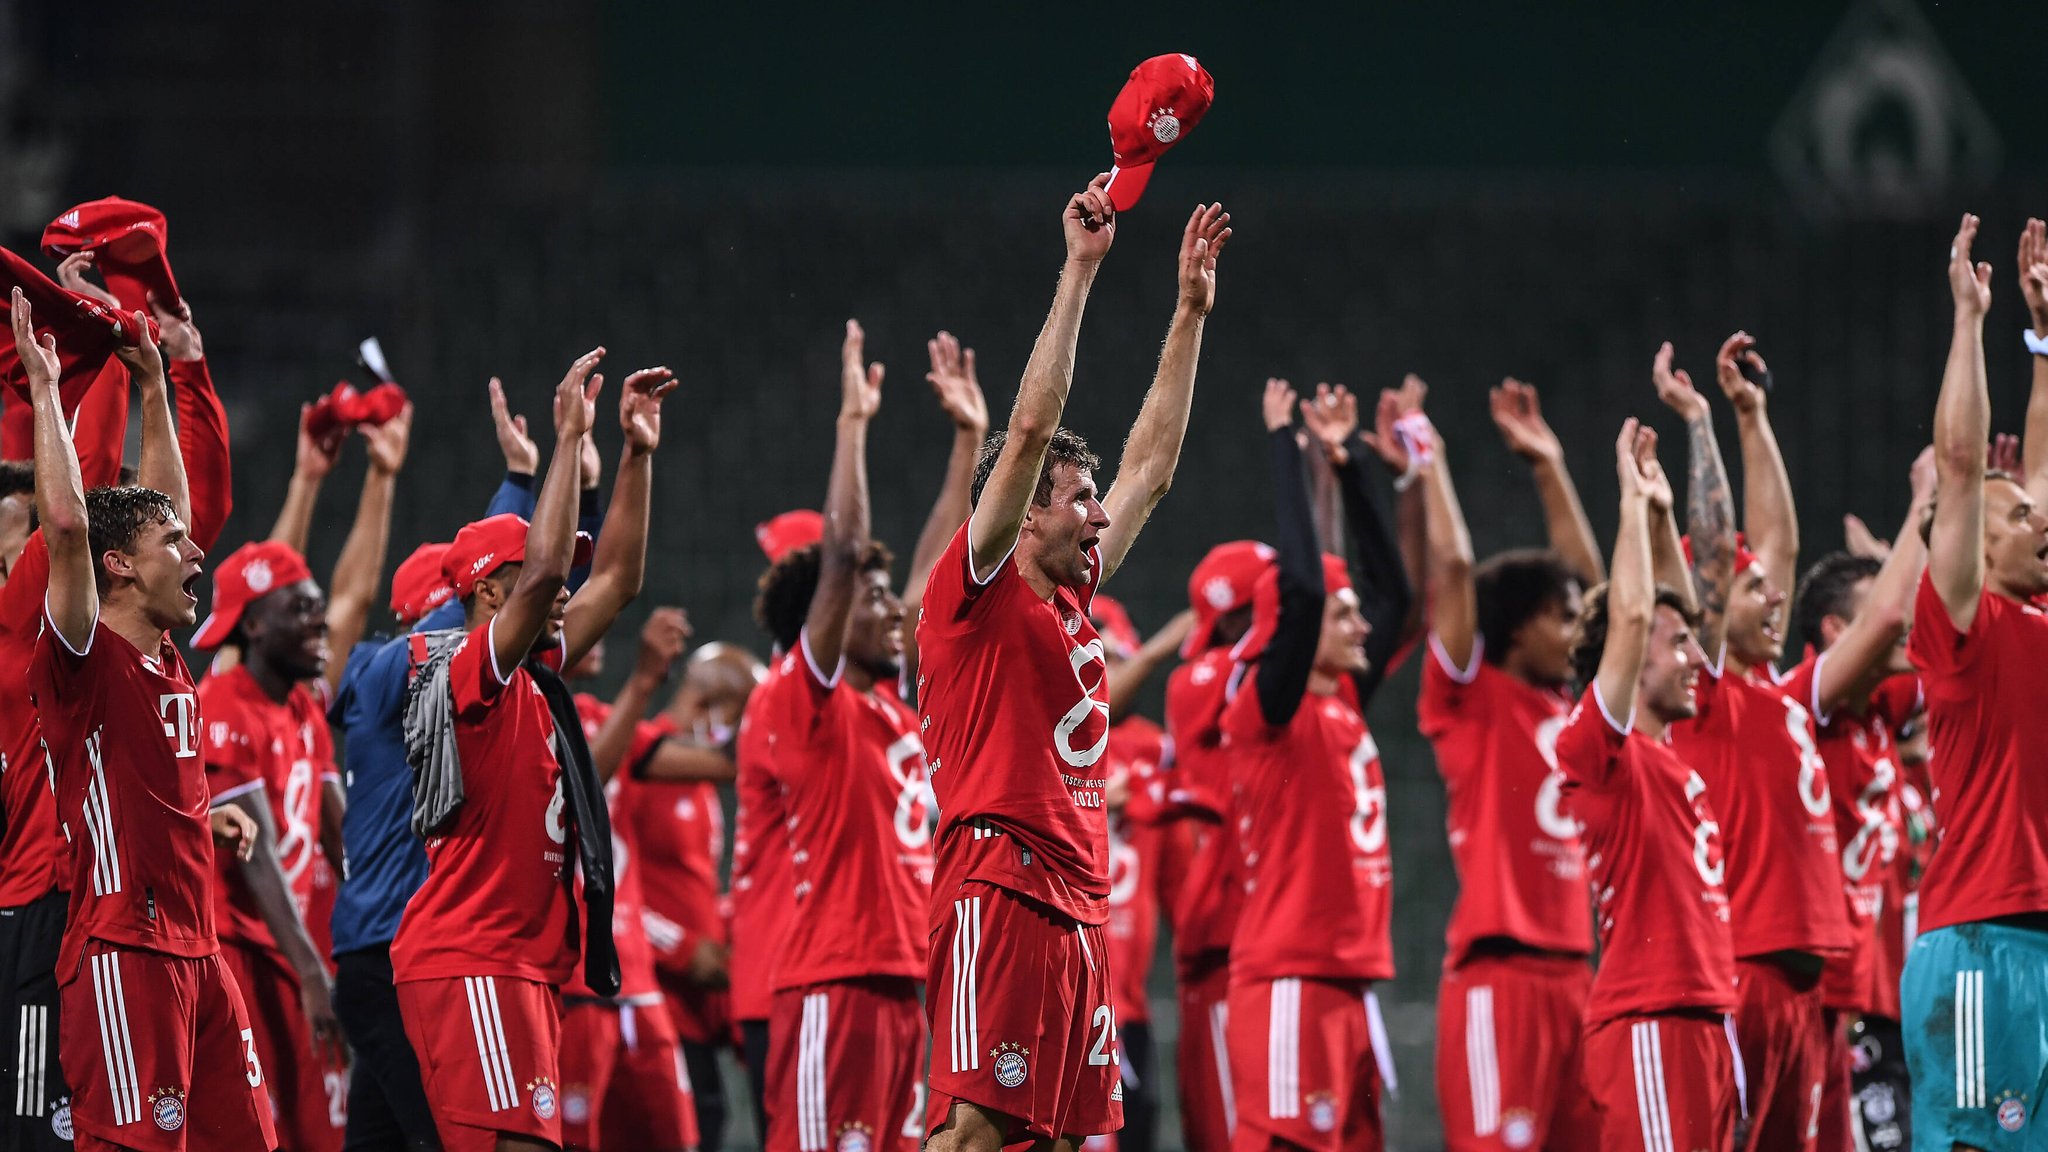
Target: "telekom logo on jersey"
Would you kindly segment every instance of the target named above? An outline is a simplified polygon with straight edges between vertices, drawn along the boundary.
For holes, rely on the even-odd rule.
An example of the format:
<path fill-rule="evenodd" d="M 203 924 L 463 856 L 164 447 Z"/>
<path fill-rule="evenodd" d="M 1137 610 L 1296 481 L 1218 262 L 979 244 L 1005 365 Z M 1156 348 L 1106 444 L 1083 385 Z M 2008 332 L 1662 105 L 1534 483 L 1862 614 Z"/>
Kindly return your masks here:
<path fill-rule="evenodd" d="M 192 693 L 168 693 L 159 696 L 159 712 L 163 722 L 163 734 L 174 744 L 176 758 L 190 758 L 198 755 L 199 730 L 196 696 Z"/>

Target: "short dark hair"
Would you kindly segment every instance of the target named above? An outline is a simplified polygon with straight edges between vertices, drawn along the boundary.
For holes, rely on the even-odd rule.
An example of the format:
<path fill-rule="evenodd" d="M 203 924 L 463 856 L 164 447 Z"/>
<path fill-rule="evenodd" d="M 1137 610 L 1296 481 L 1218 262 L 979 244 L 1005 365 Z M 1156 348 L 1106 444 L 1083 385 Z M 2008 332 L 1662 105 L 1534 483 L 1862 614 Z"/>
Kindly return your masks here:
<path fill-rule="evenodd" d="M 139 486 L 129 485 L 116 487 L 97 487 L 85 493 L 90 548 L 93 559 L 96 586 L 103 595 L 110 587 L 110 577 L 102 559 L 108 551 L 131 552 L 142 532 L 148 525 L 168 523 L 177 518 L 175 508 L 168 496 L 156 490 Z"/>
<path fill-rule="evenodd" d="M 1579 581 L 1578 574 L 1554 551 L 1542 549 L 1517 549 L 1498 554 L 1484 561 L 1473 573 L 1478 625 L 1485 661 L 1499 666 L 1508 654 L 1514 634 L 1529 620 L 1551 606 L 1565 603 L 1570 587 Z"/>
<path fill-rule="evenodd" d="M 1801 576 L 1790 620 L 1792 634 L 1818 651 L 1824 648 L 1821 632 L 1822 621 L 1828 616 L 1853 617 L 1852 594 L 1857 582 L 1876 577 L 1883 565 L 1875 558 L 1853 555 L 1845 550 L 1825 554 Z"/>
<path fill-rule="evenodd" d="M 1101 467 L 1101 461 L 1080 435 L 1064 427 L 1055 430 L 1047 448 L 1032 503 L 1037 506 L 1048 506 L 1051 501 L 1053 468 L 1058 464 L 1068 464 L 1079 470 L 1093 471 Z M 996 431 L 982 446 L 977 462 L 971 493 L 971 501 L 978 506 L 984 488 L 1007 440 L 1007 431 Z"/>
<path fill-rule="evenodd" d="M 1603 583 L 1585 593 L 1584 607 L 1574 639 L 1571 657 L 1575 676 L 1582 689 L 1594 681 L 1604 651 L 1609 625 L 1608 598 L 1609 584 Z M 1698 627 L 1696 616 L 1680 593 L 1666 585 L 1658 584 L 1655 590 L 1654 607 L 1668 607 L 1676 612 L 1692 627 Z"/>
<path fill-rule="evenodd" d="M 13 496 L 34 494 L 36 485 L 33 461 L 0 460 L 0 499 Z"/>
<path fill-rule="evenodd" d="M 756 620 L 781 649 L 790 650 L 796 645 L 816 590 L 821 570 L 821 545 L 814 544 L 789 551 L 760 576 L 753 612 Z M 893 555 L 885 545 L 871 539 L 863 544 L 855 565 L 857 576 L 874 571 L 889 571 L 893 565 Z"/>

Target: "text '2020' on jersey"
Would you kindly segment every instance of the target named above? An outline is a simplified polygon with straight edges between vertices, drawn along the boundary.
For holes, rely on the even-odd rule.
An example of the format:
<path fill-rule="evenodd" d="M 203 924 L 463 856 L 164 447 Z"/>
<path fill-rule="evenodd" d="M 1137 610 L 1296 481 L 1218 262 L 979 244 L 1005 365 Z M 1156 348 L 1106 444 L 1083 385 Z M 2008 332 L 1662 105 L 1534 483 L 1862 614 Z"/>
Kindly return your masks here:
<path fill-rule="evenodd" d="M 1035 899 L 1084 924 L 1106 923 L 1109 886 L 1105 811 L 1108 698 L 1105 650 L 1088 612 L 1102 567 L 1099 549 L 1091 554 L 1091 584 L 1079 589 L 1057 588 L 1050 600 L 1039 597 L 1007 554 L 986 581 L 977 580 L 971 566 L 971 521 L 958 531 L 932 570 L 918 622 L 919 689 L 930 775 L 941 811 L 935 889 L 944 893 L 971 879 L 987 882 Z M 934 899 L 934 916 L 947 909 L 948 901 Z"/>

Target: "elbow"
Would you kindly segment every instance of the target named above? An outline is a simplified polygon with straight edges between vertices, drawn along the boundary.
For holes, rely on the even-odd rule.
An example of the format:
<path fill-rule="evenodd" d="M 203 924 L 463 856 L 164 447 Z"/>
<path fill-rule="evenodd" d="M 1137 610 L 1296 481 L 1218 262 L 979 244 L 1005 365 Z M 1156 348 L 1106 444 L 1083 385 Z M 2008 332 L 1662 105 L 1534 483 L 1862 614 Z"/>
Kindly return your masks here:
<path fill-rule="evenodd" d="M 73 507 L 68 505 L 38 510 L 38 521 L 47 543 L 54 547 L 66 544 L 77 544 L 81 546 L 89 539 L 89 526 L 83 507 Z"/>
<path fill-rule="evenodd" d="M 1475 563 L 1469 540 L 1461 536 L 1440 546 L 1432 558 L 1433 573 L 1438 583 L 1446 585 L 1467 583 L 1471 581 Z"/>
<path fill-rule="evenodd" d="M 1012 412 L 1006 435 L 1007 442 L 1037 453 L 1042 453 L 1050 444 L 1058 425 L 1057 418 L 1048 420 L 1037 414 L 1023 411 L 1021 404 L 1018 410 Z"/>

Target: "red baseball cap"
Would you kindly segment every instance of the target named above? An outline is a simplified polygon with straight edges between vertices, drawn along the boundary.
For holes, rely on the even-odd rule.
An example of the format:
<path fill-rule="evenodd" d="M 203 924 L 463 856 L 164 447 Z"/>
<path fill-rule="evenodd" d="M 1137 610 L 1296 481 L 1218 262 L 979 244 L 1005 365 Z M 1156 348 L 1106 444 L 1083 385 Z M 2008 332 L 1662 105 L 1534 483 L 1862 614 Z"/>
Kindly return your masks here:
<path fill-rule="evenodd" d="M 223 644 L 239 622 L 247 606 L 271 591 L 311 578 L 311 572 L 304 558 L 287 544 L 275 541 L 261 541 L 244 545 L 232 553 L 214 569 L 212 609 L 201 623 L 191 643 L 198 650 L 213 650 Z"/>
<path fill-rule="evenodd" d="M 455 591 L 442 570 L 443 560 L 450 547 L 448 543 L 428 543 L 420 546 L 399 565 L 393 574 L 391 609 L 401 623 L 411 625 L 453 597 Z"/>
<path fill-rule="evenodd" d="M 821 513 L 806 509 L 785 512 L 757 525 L 755 531 L 757 542 L 771 564 L 778 562 L 791 551 L 818 543 L 822 538 L 823 518 Z"/>
<path fill-rule="evenodd" d="M 1182 658 L 1189 658 L 1216 645 L 1213 630 L 1220 617 L 1252 603 L 1258 579 L 1274 564 L 1275 554 L 1271 547 L 1255 541 L 1243 540 L 1224 543 L 1213 548 L 1194 569 L 1188 583 L 1189 601 L 1195 620 L 1181 651 Z"/>
<path fill-rule="evenodd" d="M 80 204 L 60 214 L 44 231 L 41 244 L 48 255 L 60 258 L 81 251 L 92 252 L 108 288 L 127 310 L 147 310 L 146 293 L 154 293 L 161 307 L 176 313 L 182 300 L 167 260 L 167 223 L 162 213 L 150 206 L 115 196 Z"/>
<path fill-rule="evenodd" d="M 317 440 L 325 441 L 363 425 L 379 426 L 398 416 L 408 402 L 408 396 L 398 384 L 389 382 L 380 384 L 366 392 L 360 392 L 346 380 L 337 383 L 331 392 L 318 398 L 307 417 L 307 433 Z"/>
<path fill-rule="evenodd" d="M 459 531 L 442 557 L 442 572 L 456 596 L 465 598 L 472 593 L 477 582 L 505 564 L 524 562 L 529 520 L 512 513 L 503 513 L 469 524 Z M 594 548 L 589 534 L 578 532 L 571 566 L 589 564 Z"/>
<path fill-rule="evenodd" d="M 131 318 L 116 312 L 95 299 L 63 288 L 18 254 L 0 246 L 0 296 L 20 287 L 32 308 L 35 333 L 54 333 L 57 346 L 61 403 L 67 416 L 74 414 L 85 393 L 117 346 L 132 346 L 140 339 Z M 13 395 L 28 403 L 27 376 L 11 339 L 0 342 L 0 377 Z M 154 320 L 146 322 L 153 338 L 158 334 Z"/>
<path fill-rule="evenodd" d="M 1233 657 L 1241 661 L 1250 660 L 1262 655 L 1277 629 L 1280 609 L 1279 568 L 1275 563 L 1259 577 L 1253 597 L 1253 621 L 1250 629 L 1233 649 Z M 1353 586 L 1347 563 L 1341 557 L 1325 553 L 1322 557 L 1326 597 Z"/>
<path fill-rule="evenodd" d="M 1148 58 L 1134 69 L 1113 103 L 1108 117 L 1114 160 L 1107 191 L 1113 207 L 1120 212 L 1134 206 L 1143 194 L 1155 161 L 1196 126 L 1213 101 L 1214 81 L 1193 56 L 1178 52 Z"/>
<path fill-rule="evenodd" d="M 1097 593 L 1091 598 L 1090 616 L 1098 631 L 1108 643 L 1109 655 L 1121 659 L 1128 659 L 1136 655 L 1142 644 L 1141 635 L 1123 605 L 1117 599 Z"/>

